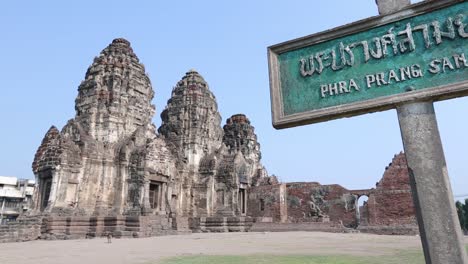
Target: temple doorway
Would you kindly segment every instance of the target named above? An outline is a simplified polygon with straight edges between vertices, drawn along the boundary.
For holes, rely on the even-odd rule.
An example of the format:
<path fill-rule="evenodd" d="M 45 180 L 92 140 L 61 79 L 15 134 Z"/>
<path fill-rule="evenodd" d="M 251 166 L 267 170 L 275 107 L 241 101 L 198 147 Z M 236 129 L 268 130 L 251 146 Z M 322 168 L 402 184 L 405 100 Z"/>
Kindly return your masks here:
<path fill-rule="evenodd" d="M 40 210 L 43 211 L 47 206 L 49 201 L 52 183 L 52 177 L 42 178 L 41 198 L 40 203 Z"/>
<path fill-rule="evenodd" d="M 157 182 L 152 181 L 150 182 L 149 191 L 149 202 L 152 210 L 153 209 L 159 209 L 160 203 L 161 184 Z"/>
<path fill-rule="evenodd" d="M 246 213 L 246 194 L 245 189 L 239 189 L 238 202 L 240 210 L 241 215 L 245 215 Z"/>

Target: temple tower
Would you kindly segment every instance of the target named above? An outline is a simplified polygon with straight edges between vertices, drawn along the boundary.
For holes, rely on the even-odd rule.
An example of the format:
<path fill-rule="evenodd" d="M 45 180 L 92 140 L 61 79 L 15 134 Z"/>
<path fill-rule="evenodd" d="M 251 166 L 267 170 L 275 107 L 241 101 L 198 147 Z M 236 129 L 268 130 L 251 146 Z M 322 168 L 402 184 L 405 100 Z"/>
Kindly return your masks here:
<path fill-rule="evenodd" d="M 76 116 L 75 120 L 82 127 L 83 131 L 97 141 L 113 143 L 132 134 L 137 128 L 151 124 L 151 120 L 155 112 L 155 107 L 151 104 L 154 94 L 149 78 L 145 73 L 145 69 L 133 51 L 128 41 L 121 38 L 113 40 L 111 44 L 103 50 L 88 69 L 85 77 L 78 89 L 78 95 L 75 101 Z"/>
<path fill-rule="evenodd" d="M 189 167 L 189 170 L 197 171 L 201 159 L 205 156 L 217 150 L 221 145 L 222 136 L 221 119 L 215 97 L 209 89 L 208 85 L 201 75 L 194 70 L 190 70 L 185 75 L 177 84 L 174 88 L 171 96 L 165 109 L 161 114 L 162 124 L 158 131 L 164 136 L 167 141 L 173 144 L 175 150 L 183 163 Z"/>
<path fill-rule="evenodd" d="M 154 93 L 144 67 L 139 61 L 127 40 L 119 38 L 114 40 L 93 61 L 78 89 L 78 95 L 75 102 L 76 116 L 68 122 L 60 132 L 54 126 L 49 130 L 37 152 L 33 165 L 33 170 L 36 176 L 38 186 L 34 205 L 36 212 L 55 215 L 82 215 L 163 214 L 177 209 L 177 203 L 170 204 L 172 191 L 176 192 L 177 188 L 174 184 L 177 173 L 173 156 L 165 141 L 156 135 L 156 129 L 152 123 L 155 108 L 151 103 Z"/>
<path fill-rule="evenodd" d="M 254 128 L 251 124 L 249 119 L 243 114 L 236 114 L 227 119 L 226 123 L 223 128 L 224 131 L 223 142 L 229 149 L 230 152 L 240 151 L 244 155 L 246 159 L 254 163 L 258 163 L 261 158 L 260 145 L 257 140 L 257 137 L 254 131 Z"/>

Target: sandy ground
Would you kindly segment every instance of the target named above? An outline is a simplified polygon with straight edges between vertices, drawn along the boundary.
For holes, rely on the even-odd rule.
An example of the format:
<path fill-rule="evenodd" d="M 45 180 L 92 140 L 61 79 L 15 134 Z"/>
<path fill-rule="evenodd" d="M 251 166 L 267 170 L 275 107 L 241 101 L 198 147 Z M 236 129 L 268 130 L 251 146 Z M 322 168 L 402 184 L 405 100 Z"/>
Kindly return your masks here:
<path fill-rule="evenodd" d="M 205 254 L 214 255 L 280 254 L 336 254 L 371 255 L 392 254 L 395 250 L 420 249 L 421 245 L 419 236 L 390 236 L 363 234 L 342 234 L 311 232 L 284 232 L 280 233 L 212 233 L 132 239 L 115 239 L 109 244 L 105 238 L 82 240 L 54 241 L 35 241 L 19 243 L 6 243 L 0 244 L 0 264 L 23 264 L 27 263 L 42 264 L 95 264 L 145 263 L 165 257 L 173 256 Z M 465 242 L 468 243 L 468 237 L 465 237 Z"/>

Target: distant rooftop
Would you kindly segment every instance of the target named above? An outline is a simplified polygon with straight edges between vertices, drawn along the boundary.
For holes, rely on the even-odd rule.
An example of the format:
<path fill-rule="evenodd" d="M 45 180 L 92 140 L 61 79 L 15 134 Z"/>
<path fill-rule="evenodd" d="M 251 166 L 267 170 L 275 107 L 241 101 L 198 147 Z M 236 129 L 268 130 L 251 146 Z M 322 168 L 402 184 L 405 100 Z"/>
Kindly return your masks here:
<path fill-rule="evenodd" d="M 17 177 L 9 176 L 0 176 L 0 184 L 7 185 L 17 185 L 18 181 L 18 178 Z M 29 185 L 30 184 L 34 184 L 35 182 L 35 180 L 29 179 L 19 179 L 21 181 L 27 181 Z"/>
<path fill-rule="evenodd" d="M 17 177 L 7 176 L 0 176 L 0 184 L 9 185 L 16 185 L 18 180 Z"/>

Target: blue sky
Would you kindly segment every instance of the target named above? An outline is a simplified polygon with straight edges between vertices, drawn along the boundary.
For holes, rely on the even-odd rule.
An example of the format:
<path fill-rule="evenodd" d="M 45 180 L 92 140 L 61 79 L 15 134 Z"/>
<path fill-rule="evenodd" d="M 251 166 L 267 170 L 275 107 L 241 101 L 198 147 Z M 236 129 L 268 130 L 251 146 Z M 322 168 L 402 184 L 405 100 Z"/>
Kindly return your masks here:
<path fill-rule="evenodd" d="M 1 62 L 0 66 L 1 86 L 0 105 L 0 175 L 32 178 L 31 165 L 35 152 L 48 128 L 53 125 L 61 129 L 67 120 L 74 117 L 74 102 L 78 87 L 94 57 L 115 38 L 124 37 L 130 41 L 135 52 L 145 66 L 156 94 L 153 102 L 158 110 L 153 121 L 158 127 L 161 123 L 159 115 L 170 96 L 171 89 L 189 69 L 195 68 L 203 75 L 217 99 L 223 122 L 232 114 L 245 113 L 255 127 L 261 147 L 264 164 L 270 173 L 279 176 L 282 181 L 317 181 L 323 184 L 338 183 L 349 189 L 374 187 L 394 155 L 403 149 L 395 110 L 365 115 L 283 130 L 275 130 L 271 125 L 267 54 L 268 46 L 328 29 L 378 14 L 375 0 L 329 1 L 292 0 L 288 1 L 239 1 L 7 1 L 0 3 Z M 435 103 L 441 133 L 454 194 L 468 194 L 467 164 L 468 134 L 468 97 Z"/>

